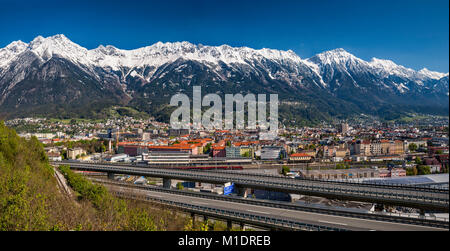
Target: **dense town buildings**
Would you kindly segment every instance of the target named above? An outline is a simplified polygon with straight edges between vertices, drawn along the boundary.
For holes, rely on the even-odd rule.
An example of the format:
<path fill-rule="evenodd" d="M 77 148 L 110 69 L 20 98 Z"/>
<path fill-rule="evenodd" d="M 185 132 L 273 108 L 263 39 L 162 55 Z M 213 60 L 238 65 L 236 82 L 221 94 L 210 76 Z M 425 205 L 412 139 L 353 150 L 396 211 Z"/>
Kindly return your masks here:
<path fill-rule="evenodd" d="M 28 137 L 34 136 L 47 146 L 55 146 L 48 156 L 53 160 L 58 160 L 58 154 L 68 159 L 86 160 L 111 158 L 118 154 L 125 154 L 117 157 L 117 161 L 140 161 L 150 163 L 164 162 L 183 163 L 195 163 L 226 160 L 242 163 L 265 164 L 270 163 L 279 164 L 288 163 L 331 164 L 341 163 L 347 166 L 358 163 L 370 167 L 372 163 L 396 163 L 396 168 L 412 168 L 411 165 L 428 165 L 432 172 L 448 171 L 448 125 L 441 121 L 424 125 L 411 124 L 391 125 L 380 123 L 340 123 L 333 125 L 322 124 L 316 127 L 290 128 L 281 127 L 278 137 L 273 140 L 259 139 L 258 130 L 171 130 L 169 125 L 151 120 L 144 120 L 125 117 L 97 122 L 93 121 L 65 122 L 56 120 L 36 119 L 18 119 L 5 122 L 18 129 L 21 136 Z M 106 146 L 95 157 L 91 156 L 94 152 L 87 152 L 86 149 L 67 147 L 67 142 L 89 141 L 92 140 L 102 140 Z M 389 167 L 387 171 L 380 169 L 375 176 L 382 177 L 400 176 L 405 173 Z"/>

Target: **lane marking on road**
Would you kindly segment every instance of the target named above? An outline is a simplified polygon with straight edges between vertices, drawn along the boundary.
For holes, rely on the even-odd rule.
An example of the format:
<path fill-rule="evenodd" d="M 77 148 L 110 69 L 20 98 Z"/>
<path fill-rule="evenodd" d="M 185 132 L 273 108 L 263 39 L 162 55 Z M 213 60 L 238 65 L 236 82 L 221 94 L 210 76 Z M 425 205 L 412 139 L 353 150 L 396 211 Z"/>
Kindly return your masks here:
<path fill-rule="evenodd" d="M 342 225 L 347 226 L 347 224 L 334 222 L 326 221 L 318 220 L 318 222 L 331 224 Z"/>
<path fill-rule="evenodd" d="M 260 211 L 250 210 L 247 209 L 246 211 L 257 213 L 267 214 L 271 214 L 272 213 L 264 212 Z"/>
<path fill-rule="evenodd" d="M 211 203 L 208 202 L 202 202 L 196 201 L 192 201 L 192 203 L 199 204 L 207 205 Z"/>

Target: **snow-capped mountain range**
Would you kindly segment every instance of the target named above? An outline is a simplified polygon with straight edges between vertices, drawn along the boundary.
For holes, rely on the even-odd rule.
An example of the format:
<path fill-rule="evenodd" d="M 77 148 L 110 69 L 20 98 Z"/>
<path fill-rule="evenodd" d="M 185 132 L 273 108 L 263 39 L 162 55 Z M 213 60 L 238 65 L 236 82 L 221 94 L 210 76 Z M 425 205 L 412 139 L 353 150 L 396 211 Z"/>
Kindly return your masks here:
<path fill-rule="evenodd" d="M 100 99 L 127 105 L 137 103 L 142 106 L 142 101 L 149 103 L 178 91 L 186 91 L 194 85 L 201 85 L 210 90 L 227 93 L 253 91 L 278 93 L 287 100 L 297 100 L 308 104 L 305 100 L 319 98 L 361 106 L 359 101 L 367 101 L 372 106 L 389 104 L 444 106 L 448 111 L 448 73 L 433 72 L 425 68 L 419 71 L 407 68 L 388 60 L 374 58 L 369 62 L 360 59 L 341 48 L 324 52 L 307 59 L 302 59 L 292 51 L 285 51 L 270 49 L 255 50 L 247 47 L 213 46 L 195 45 L 188 42 L 159 43 L 133 50 L 124 50 L 108 45 L 89 50 L 74 43 L 63 35 L 57 35 L 46 38 L 39 36 L 29 43 L 15 41 L 0 50 L 0 106 L 7 110 L 53 104 L 82 104 Z M 37 97 L 46 97 L 43 101 Z"/>

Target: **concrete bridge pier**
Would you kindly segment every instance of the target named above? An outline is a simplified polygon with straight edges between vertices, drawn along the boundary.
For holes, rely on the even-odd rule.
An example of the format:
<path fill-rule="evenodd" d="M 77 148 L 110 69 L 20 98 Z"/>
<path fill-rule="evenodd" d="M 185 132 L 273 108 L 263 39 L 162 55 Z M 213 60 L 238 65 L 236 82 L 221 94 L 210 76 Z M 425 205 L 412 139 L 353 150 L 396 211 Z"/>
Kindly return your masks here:
<path fill-rule="evenodd" d="M 170 190 L 171 186 L 172 180 L 167 178 L 163 178 L 163 187 L 165 188 L 169 188 Z"/>
<path fill-rule="evenodd" d="M 425 210 L 424 209 L 420 209 L 420 213 L 419 213 L 421 217 L 424 217 L 425 215 Z"/>
<path fill-rule="evenodd" d="M 115 174 L 113 173 L 108 172 L 107 175 L 108 179 L 113 180 L 115 179 Z"/>
<path fill-rule="evenodd" d="M 227 231 L 231 231 L 232 229 L 232 221 L 231 220 L 227 220 Z"/>
<path fill-rule="evenodd" d="M 245 231 L 246 229 L 246 225 L 244 223 L 240 223 L 240 227 L 241 231 Z"/>
<path fill-rule="evenodd" d="M 248 198 L 247 197 L 249 193 L 249 189 L 248 188 L 240 187 L 236 187 L 238 196 L 240 196 L 244 198 Z"/>
<path fill-rule="evenodd" d="M 377 211 L 384 211 L 382 210 L 386 209 L 385 205 L 380 203 L 376 203 L 374 207 L 374 210 Z"/>
<path fill-rule="evenodd" d="M 195 228 L 195 213 L 191 213 L 192 223 L 192 228 Z"/>

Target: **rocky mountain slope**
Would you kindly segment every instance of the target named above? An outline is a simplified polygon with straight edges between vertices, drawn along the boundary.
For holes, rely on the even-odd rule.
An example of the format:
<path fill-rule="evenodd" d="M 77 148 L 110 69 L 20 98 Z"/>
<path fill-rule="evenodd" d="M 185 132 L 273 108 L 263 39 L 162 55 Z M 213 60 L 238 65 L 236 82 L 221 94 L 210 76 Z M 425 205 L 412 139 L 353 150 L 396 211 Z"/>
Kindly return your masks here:
<path fill-rule="evenodd" d="M 202 93 L 234 93 L 277 93 L 282 103 L 280 110 L 282 118 L 291 121 L 316 121 L 336 116 L 345 116 L 362 113 L 384 116 L 391 113 L 416 112 L 448 115 L 448 74 L 433 72 L 426 69 L 417 71 L 398 65 L 391 61 L 373 58 L 369 63 L 341 49 L 324 52 L 307 59 L 302 59 L 293 52 L 268 49 L 257 50 L 245 47 L 195 45 L 187 42 L 161 43 L 133 50 L 122 50 L 108 45 L 89 50 L 74 43 L 63 35 L 56 35 L 48 38 L 37 37 L 29 43 L 15 41 L 0 50 L 0 116 L 7 117 L 38 115 L 72 117 L 76 116 L 95 117 L 103 109 L 113 105 L 129 106 L 156 116 L 163 120 L 168 120 L 168 105 L 171 96 L 179 91 L 191 95 L 193 85 L 202 85 Z"/>

